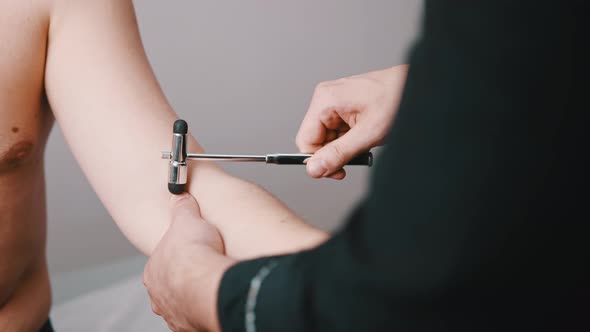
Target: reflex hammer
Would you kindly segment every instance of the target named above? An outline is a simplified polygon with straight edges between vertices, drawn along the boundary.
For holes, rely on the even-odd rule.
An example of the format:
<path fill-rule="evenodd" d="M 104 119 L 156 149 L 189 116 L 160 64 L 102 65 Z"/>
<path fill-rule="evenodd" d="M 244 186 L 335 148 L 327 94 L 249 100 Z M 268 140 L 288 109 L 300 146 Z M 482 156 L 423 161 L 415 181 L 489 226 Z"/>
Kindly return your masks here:
<path fill-rule="evenodd" d="M 171 152 L 162 152 L 161 158 L 170 160 L 168 179 L 168 190 L 173 194 L 177 195 L 185 192 L 188 174 L 187 161 L 188 159 L 219 161 L 242 162 L 261 162 L 269 164 L 288 165 L 305 165 L 307 159 L 314 155 L 310 154 L 288 154 L 246 155 L 206 154 L 187 153 L 186 144 L 186 137 L 188 133 L 188 125 L 186 121 L 182 120 L 176 120 L 173 126 L 173 135 L 172 148 Z M 367 152 L 356 157 L 345 165 L 349 165 L 372 166 L 373 160 L 373 156 L 371 152 Z"/>

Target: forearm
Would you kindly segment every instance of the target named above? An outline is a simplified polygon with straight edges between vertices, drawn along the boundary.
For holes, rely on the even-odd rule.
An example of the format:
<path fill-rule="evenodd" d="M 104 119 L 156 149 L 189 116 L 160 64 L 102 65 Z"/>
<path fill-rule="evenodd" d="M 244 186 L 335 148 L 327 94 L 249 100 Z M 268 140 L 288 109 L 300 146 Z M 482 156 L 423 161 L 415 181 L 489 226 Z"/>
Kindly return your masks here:
<path fill-rule="evenodd" d="M 159 151 L 169 149 L 172 124 L 177 118 L 159 87 L 144 53 L 130 1 L 109 0 L 105 1 L 56 1 L 52 16 L 46 72 L 46 89 L 53 111 L 66 139 L 82 169 L 101 200 L 125 235 L 144 253 L 149 254 L 168 227 L 168 194 L 166 186 L 167 163 L 159 159 Z M 216 225 L 224 237 L 227 252 L 239 258 L 251 257 L 289 250 L 299 246 L 299 239 L 313 239 L 318 243 L 325 235 L 304 225 L 302 221 L 270 195 L 250 184 L 231 177 L 212 164 L 203 162 L 193 162 L 191 168 L 190 191 L 200 202 L 204 217 Z M 269 241 L 267 234 L 271 229 L 276 241 L 265 247 L 254 245 Z M 199 144 L 191 137 L 188 144 L 192 151 L 201 151 Z"/>
<path fill-rule="evenodd" d="M 197 199 L 201 207 L 201 212 L 204 218 L 218 227 L 224 239 L 227 255 L 237 259 L 246 259 L 266 255 L 288 253 L 314 247 L 328 238 L 328 234 L 308 225 L 280 201 L 268 192 L 259 186 L 225 174 L 211 175 L 208 169 L 199 169 L 197 165 L 191 169 L 193 175 L 190 183 L 189 190 Z"/>

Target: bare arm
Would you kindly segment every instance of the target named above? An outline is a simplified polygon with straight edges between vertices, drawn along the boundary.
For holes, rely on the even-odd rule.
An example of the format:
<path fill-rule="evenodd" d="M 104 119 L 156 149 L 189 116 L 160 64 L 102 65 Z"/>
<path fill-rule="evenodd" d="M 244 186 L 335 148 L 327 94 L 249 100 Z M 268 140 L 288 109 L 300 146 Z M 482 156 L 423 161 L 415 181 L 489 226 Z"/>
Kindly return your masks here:
<path fill-rule="evenodd" d="M 159 87 L 145 55 L 138 31 L 131 0 L 57 0 L 52 10 L 46 71 L 46 89 L 53 111 L 69 145 L 91 184 L 119 227 L 135 246 L 149 255 L 169 225 L 168 202 L 170 196 L 166 187 L 167 164 L 159 159 L 158 152 L 169 148 L 171 137 L 171 125 L 177 118 Z M 202 162 L 191 163 L 189 192 L 199 201 L 203 217 L 217 226 L 224 238 L 227 254 L 237 259 L 292 251 L 313 246 L 325 239 L 326 234 L 307 225 L 278 200 L 257 186 L 230 176 L 213 164 Z M 190 151 L 203 151 L 192 136 L 189 141 Z"/>

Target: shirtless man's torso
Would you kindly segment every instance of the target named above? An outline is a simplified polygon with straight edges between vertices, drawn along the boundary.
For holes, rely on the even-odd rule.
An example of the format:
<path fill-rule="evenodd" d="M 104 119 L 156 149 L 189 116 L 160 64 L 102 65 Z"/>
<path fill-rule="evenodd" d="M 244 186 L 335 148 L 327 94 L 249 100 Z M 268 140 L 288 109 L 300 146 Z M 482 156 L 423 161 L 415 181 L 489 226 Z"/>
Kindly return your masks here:
<path fill-rule="evenodd" d="M 46 216 L 43 154 L 48 135 L 53 123 L 53 118 L 47 106 L 44 95 L 44 75 L 49 17 L 45 1 L 8 1 L 0 1 L 0 331 L 38 331 L 48 317 L 51 296 L 45 254 L 46 230 Z"/>

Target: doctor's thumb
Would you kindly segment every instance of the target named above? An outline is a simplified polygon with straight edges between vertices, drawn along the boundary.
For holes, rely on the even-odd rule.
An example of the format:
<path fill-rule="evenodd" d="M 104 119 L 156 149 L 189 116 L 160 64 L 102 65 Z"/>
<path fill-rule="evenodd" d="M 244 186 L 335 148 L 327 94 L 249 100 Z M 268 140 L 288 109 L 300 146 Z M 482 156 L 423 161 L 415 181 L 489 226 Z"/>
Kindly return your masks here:
<path fill-rule="evenodd" d="M 200 208 L 195 198 L 191 195 L 187 193 L 184 193 L 180 195 L 175 195 L 170 198 L 170 208 L 172 223 L 175 223 L 185 221 L 191 222 L 202 219 L 200 212 Z"/>
<path fill-rule="evenodd" d="M 364 139 L 361 131 L 355 127 L 339 138 L 327 144 L 315 152 L 313 156 L 307 161 L 307 171 L 311 177 L 317 178 L 329 176 L 339 171 L 352 159 L 357 155 L 367 150 L 371 146 Z"/>

